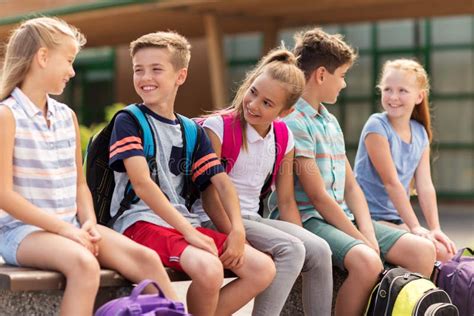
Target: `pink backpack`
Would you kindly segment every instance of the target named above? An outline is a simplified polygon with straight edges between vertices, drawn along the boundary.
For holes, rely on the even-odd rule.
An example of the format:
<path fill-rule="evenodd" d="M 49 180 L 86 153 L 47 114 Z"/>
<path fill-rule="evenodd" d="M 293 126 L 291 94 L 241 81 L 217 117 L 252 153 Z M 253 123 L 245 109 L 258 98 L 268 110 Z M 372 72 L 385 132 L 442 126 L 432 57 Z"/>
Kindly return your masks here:
<path fill-rule="evenodd" d="M 242 128 L 238 117 L 235 112 L 226 113 L 220 114 L 223 120 L 223 137 L 221 153 L 221 159 L 227 173 L 231 171 L 235 163 L 236 162 L 242 146 Z M 283 122 L 278 120 L 273 122 L 273 126 L 275 138 L 276 154 L 275 162 L 273 168 L 272 174 L 267 178 L 261 192 L 261 198 L 263 198 L 271 191 L 271 187 L 276 181 L 277 175 L 287 147 L 289 135 L 287 125 Z M 203 118 L 194 119 L 198 124 L 203 125 L 205 119 Z"/>
<path fill-rule="evenodd" d="M 235 112 L 222 115 L 224 125 L 222 149 L 221 150 L 221 156 L 224 162 L 227 174 L 231 171 L 235 163 L 236 162 L 242 146 L 242 128 L 239 120 Z M 281 121 L 274 121 L 273 124 L 275 138 L 276 156 L 271 176 L 266 180 L 261 192 L 261 197 L 265 197 L 270 191 L 273 184 L 275 184 L 278 172 L 282 161 L 284 157 L 288 142 L 288 129 L 285 123 Z"/>

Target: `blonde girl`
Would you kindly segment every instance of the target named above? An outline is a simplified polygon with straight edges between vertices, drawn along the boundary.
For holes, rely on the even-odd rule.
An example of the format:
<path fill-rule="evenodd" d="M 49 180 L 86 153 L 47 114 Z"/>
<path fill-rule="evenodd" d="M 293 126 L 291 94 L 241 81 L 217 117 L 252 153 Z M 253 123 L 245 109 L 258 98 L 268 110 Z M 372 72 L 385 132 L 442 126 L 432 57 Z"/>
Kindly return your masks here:
<path fill-rule="evenodd" d="M 0 125 L 2 129 L 0 136 L 0 147 L 2 151 L 0 158 L 0 254 L 8 264 L 60 271 L 68 278 L 60 310 L 61 315 L 91 315 L 96 294 L 99 286 L 100 266 L 116 270 L 132 282 L 138 282 L 145 278 L 156 279 L 168 297 L 177 298 L 158 256 L 152 251 L 103 226 L 97 225 L 90 193 L 83 175 L 77 117 L 68 107 L 50 98 L 48 94 L 57 95 L 62 93 L 69 79 L 75 75 L 72 65 L 77 53 L 85 43 L 85 38 L 76 28 L 57 18 L 42 17 L 25 21 L 13 32 L 7 44 L 0 87 Z"/>
<path fill-rule="evenodd" d="M 217 155 L 221 157 L 223 140 L 223 119 L 221 115 L 234 115 L 242 130 L 242 145 L 238 156 L 229 175 L 239 194 L 241 212 L 247 240 L 257 249 L 271 255 L 276 265 L 276 276 L 271 285 L 255 299 L 253 315 L 279 315 L 297 276 L 303 272 L 303 301 L 306 315 L 330 315 L 332 292 L 332 276 L 331 253 L 326 242 L 303 228 L 294 197 L 293 176 L 293 136 L 288 129 L 288 142 L 286 148 L 280 148 L 286 152 L 276 178 L 276 190 L 278 194 L 278 203 L 283 221 L 263 218 L 259 215 L 260 195 L 266 179 L 272 171 L 275 160 L 275 140 L 273 122 L 291 112 L 293 104 L 297 101 L 303 91 L 305 80 L 303 73 L 296 65 L 296 59 L 293 54 L 285 49 L 276 49 L 264 56 L 256 67 L 248 74 L 238 90 L 230 107 L 207 118 L 203 124 Z M 223 232 L 230 232 L 230 222 L 212 185 L 204 193 L 201 201 L 196 202 L 192 210 L 199 214 L 206 226 L 212 227 L 211 219 L 217 229 Z M 229 265 L 240 264 L 238 257 L 232 256 L 242 245 L 229 234 L 227 249 L 222 256 L 223 263 Z"/>
<path fill-rule="evenodd" d="M 384 65 L 378 87 L 381 92 L 381 101 L 384 112 L 372 115 L 365 125 L 361 135 L 355 165 L 356 178 L 366 196 L 372 218 L 384 224 L 405 230 L 433 241 L 437 251 L 437 260 L 445 261 L 452 257 L 456 250 L 455 245 L 441 229 L 439 220 L 435 189 L 432 182 L 430 168 L 430 144 L 432 140 L 431 121 L 429 109 L 429 80 L 426 72 L 417 61 L 406 59 L 399 59 L 391 61 L 387 61 Z M 419 202 L 429 229 L 422 228 L 410 203 L 410 181 L 414 179 Z"/>

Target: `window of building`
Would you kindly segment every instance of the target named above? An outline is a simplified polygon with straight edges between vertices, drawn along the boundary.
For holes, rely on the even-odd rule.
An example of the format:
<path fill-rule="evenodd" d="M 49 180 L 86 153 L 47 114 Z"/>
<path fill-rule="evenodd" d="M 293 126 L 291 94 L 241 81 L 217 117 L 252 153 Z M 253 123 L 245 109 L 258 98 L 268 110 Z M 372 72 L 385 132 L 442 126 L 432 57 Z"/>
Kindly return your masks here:
<path fill-rule="evenodd" d="M 72 107 L 78 116 L 79 122 L 87 126 L 91 124 L 103 121 L 104 117 L 104 108 L 114 102 L 115 55 L 113 48 L 90 48 L 82 50 L 78 55 L 74 63 L 74 67 L 76 74 L 69 82 L 63 94 L 56 98 Z"/>

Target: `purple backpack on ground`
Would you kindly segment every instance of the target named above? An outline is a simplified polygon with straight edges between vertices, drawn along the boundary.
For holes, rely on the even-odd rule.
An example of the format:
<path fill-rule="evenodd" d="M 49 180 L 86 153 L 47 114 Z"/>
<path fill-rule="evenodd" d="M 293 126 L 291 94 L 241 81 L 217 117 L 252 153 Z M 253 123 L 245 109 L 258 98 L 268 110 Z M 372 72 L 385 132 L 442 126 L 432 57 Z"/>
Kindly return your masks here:
<path fill-rule="evenodd" d="M 454 305 L 458 307 L 460 316 L 470 316 L 474 315 L 474 252 L 469 248 L 464 248 L 459 250 L 457 254 L 450 260 L 444 263 L 438 263 L 436 268 L 437 272 L 433 279 L 436 284 L 447 292 L 451 298 Z"/>
<path fill-rule="evenodd" d="M 134 288 L 130 296 L 115 299 L 103 305 L 96 311 L 95 316 L 189 316 L 191 315 L 186 313 L 183 303 L 170 300 L 166 298 L 156 282 L 149 280 L 144 280 Z M 149 283 L 153 285 L 158 289 L 159 294 L 140 294 Z"/>

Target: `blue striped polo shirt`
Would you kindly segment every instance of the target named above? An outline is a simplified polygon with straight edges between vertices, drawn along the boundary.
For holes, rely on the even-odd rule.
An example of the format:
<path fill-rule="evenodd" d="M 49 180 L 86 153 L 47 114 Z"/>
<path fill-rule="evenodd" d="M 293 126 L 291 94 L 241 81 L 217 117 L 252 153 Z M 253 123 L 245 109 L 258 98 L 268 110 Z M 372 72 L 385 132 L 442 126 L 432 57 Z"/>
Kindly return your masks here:
<path fill-rule="evenodd" d="M 315 159 L 325 185 L 326 190 L 329 194 L 340 206 L 344 211 L 350 220 L 354 219 L 353 215 L 347 206 L 344 200 L 345 177 L 346 175 L 345 167 L 346 157 L 345 145 L 342 131 L 336 118 L 321 104 L 318 111 L 301 97 L 295 105 L 295 111 L 283 119 L 294 135 L 295 147 L 295 157 L 303 157 Z M 304 190 L 302 185 L 295 173 L 295 198 L 302 217 L 303 222 L 312 217 L 323 218 L 320 214 L 314 207 Z"/>
<path fill-rule="evenodd" d="M 77 211 L 76 198 L 77 175 L 76 164 L 76 134 L 72 110 L 65 105 L 48 97 L 47 117 L 50 122 L 49 128 L 41 110 L 18 88 L 15 88 L 10 97 L 0 103 L 1 105 L 6 106 L 12 111 L 16 124 L 13 154 L 13 189 L 30 202 L 45 211 L 57 215 L 60 219 L 73 223 Z M 24 224 L 0 209 L 0 231 L 7 231 Z"/>

